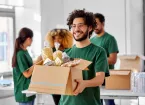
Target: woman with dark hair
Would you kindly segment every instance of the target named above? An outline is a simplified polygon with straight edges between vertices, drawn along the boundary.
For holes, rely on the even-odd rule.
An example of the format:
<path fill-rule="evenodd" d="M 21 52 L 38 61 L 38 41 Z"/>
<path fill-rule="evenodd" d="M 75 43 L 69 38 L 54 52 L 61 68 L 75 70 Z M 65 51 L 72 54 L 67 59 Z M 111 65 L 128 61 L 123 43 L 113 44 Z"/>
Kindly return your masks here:
<path fill-rule="evenodd" d="M 30 81 L 33 70 L 33 63 L 32 59 L 29 54 L 27 50 L 27 47 L 31 46 L 33 35 L 33 33 L 31 29 L 27 28 L 22 28 L 19 33 L 19 35 L 15 42 L 14 55 L 13 53 L 12 62 L 13 72 L 14 88 L 15 99 L 19 104 L 20 105 L 34 105 L 34 103 L 35 95 L 34 95 L 30 97 L 26 97 L 26 94 L 22 94 L 22 91 L 28 89 L 28 88 Z M 38 57 L 36 62 L 40 61 L 41 59 L 41 57 Z"/>

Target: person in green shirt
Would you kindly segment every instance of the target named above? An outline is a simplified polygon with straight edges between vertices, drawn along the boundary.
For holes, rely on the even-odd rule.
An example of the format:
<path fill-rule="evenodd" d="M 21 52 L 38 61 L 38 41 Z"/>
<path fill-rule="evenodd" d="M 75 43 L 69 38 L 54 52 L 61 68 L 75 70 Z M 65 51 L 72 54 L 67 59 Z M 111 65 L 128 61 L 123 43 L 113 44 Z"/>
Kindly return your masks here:
<path fill-rule="evenodd" d="M 91 43 L 89 38 L 93 31 L 93 30 L 96 26 L 95 17 L 94 17 L 92 12 L 87 12 L 84 10 L 73 10 L 75 11 L 71 12 L 68 18 L 68 23 L 67 23 L 70 28 L 74 38 L 76 40 L 76 44 L 71 48 L 70 49 L 66 49 L 65 52 L 72 58 L 79 58 L 87 60 L 92 62 L 92 64 L 87 68 L 90 70 L 83 71 L 83 79 L 78 79 L 76 80 L 77 84 L 77 86 L 73 93 L 75 95 L 71 96 L 67 95 L 62 95 L 60 100 L 59 105 L 101 105 L 100 96 L 100 90 L 99 86 L 102 85 L 103 82 L 105 77 L 105 72 L 109 70 L 108 67 L 107 57 L 105 52 L 104 49 Z"/>
<path fill-rule="evenodd" d="M 45 37 L 45 40 L 52 49 L 53 47 L 53 52 L 56 51 L 55 46 L 55 42 L 59 43 L 60 45 L 59 49 L 58 50 L 62 51 L 68 48 L 71 48 L 73 45 L 73 37 L 71 33 L 68 31 L 70 30 L 64 29 L 55 28 L 55 29 L 50 30 Z"/>
<path fill-rule="evenodd" d="M 105 17 L 101 14 L 99 13 L 95 13 L 97 14 L 94 14 L 96 20 L 96 24 L 97 26 L 94 31 L 97 35 L 91 38 L 91 42 L 96 45 L 100 46 L 104 48 L 106 52 L 106 54 L 108 58 L 109 69 L 114 69 L 114 64 L 115 64 L 117 59 L 117 55 L 119 52 L 117 42 L 114 36 L 111 35 L 104 30 L 105 21 Z M 112 99 L 108 100 L 108 99 L 103 100 L 105 101 L 106 105 L 115 105 L 114 100 Z M 103 102 L 102 103 L 103 105 Z"/>
<path fill-rule="evenodd" d="M 56 29 L 58 28 L 50 30 L 46 36 L 45 40 L 53 50 L 54 53 L 56 51 L 54 43 L 56 42 L 60 44 L 60 46 L 58 50 L 63 51 L 68 48 L 71 48 L 73 44 L 73 38 L 71 33 L 66 29 Z M 60 97 L 61 99 L 61 95 L 52 95 L 55 105 L 58 105 L 59 103 Z"/>
<path fill-rule="evenodd" d="M 16 102 L 20 103 L 18 104 L 21 105 L 34 105 L 34 103 L 35 95 L 28 97 L 26 97 L 26 94 L 22 94 L 23 89 L 24 90 L 27 90 L 30 83 L 31 77 L 33 70 L 33 63 L 32 59 L 29 54 L 26 47 L 31 46 L 33 35 L 33 31 L 28 28 L 22 28 L 19 33 L 19 35 L 15 42 L 14 55 L 13 53 L 12 61 L 13 73 L 14 89 L 14 93 Z M 38 58 L 36 62 L 36 63 L 40 61 L 43 58 L 39 57 Z"/>

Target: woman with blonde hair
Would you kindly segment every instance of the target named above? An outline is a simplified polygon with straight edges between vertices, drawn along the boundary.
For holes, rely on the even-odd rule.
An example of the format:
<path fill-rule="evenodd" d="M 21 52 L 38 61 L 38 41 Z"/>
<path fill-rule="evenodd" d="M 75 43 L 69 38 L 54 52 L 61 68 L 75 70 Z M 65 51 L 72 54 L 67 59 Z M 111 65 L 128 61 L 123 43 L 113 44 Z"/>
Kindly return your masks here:
<path fill-rule="evenodd" d="M 53 48 L 53 52 L 57 50 L 56 48 L 55 50 L 55 42 L 59 43 L 60 44 L 60 48 L 59 46 L 58 50 L 63 51 L 68 48 L 71 48 L 73 45 L 73 37 L 71 33 L 66 29 L 52 29 L 54 30 L 50 30 L 46 36 L 45 39 L 48 43 L 51 48 Z M 59 102 L 61 95 L 52 95 L 53 97 L 53 99 L 55 103 L 55 105 L 58 105 L 59 103 Z"/>
<path fill-rule="evenodd" d="M 46 36 L 45 40 L 46 38 L 46 40 L 49 44 L 49 46 L 55 50 L 56 50 L 55 47 L 54 43 L 57 42 L 61 45 L 60 46 L 58 50 L 59 50 L 63 51 L 64 49 L 71 48 L 73 44 L 73 37 L 71 33 L 66 29 L 52 29 L 54 30 L 50 30 Z"/>

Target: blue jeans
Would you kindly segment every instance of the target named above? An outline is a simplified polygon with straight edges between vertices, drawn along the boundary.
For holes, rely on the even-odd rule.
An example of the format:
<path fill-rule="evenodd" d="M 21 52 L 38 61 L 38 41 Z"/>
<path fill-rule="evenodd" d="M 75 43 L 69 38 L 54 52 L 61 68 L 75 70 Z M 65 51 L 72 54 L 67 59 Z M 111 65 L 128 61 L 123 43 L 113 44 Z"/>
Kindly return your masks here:
<path fill-rule="evenodd" d="M 114 99 L 104 99 L 106 105 L 115 105 Z"/>
<path fill-rule="evenodd" d="M 115 105 L 114 99 L 104 99 L 105 103 L 105 105 Z M 101 101 L 102 105 L 103 105 L 103 100 L 101 98 Z"/>
<path fill-rule="evenodd" d="M 32 101 L 19 103 L 19 105 L 34 105 L 34 100 Z"/>

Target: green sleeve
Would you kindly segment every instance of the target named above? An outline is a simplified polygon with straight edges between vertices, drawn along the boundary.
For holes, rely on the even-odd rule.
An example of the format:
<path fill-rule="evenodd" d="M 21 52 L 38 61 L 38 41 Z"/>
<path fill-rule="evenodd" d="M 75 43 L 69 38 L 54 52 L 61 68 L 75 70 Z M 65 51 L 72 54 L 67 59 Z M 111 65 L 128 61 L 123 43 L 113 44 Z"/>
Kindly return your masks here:
<path fill-rule="evenodd" d="M 21 52 L 18 52 L 17 57 L 17 63 L 19 68 L 22 73 L 28 69 L 29 67 L 25 54 Z"/>
<path fill-rule="evenodd" d="M 109 54 L 114 53 L 118 53 L 119 52 L 117 42 L 115 38 L 113 37 L 112 36 L 109 40 L 108 45 L 108 50 Z"/>
<path fill-rule="evenodd" d="M 95 65 L 95 72 L 105 72 L 105 75 L 107 73 L 108 75 L 109 71 L 109 68 L 106 54 L 105 49 L 104 51 L 103 47 L 99 54 L 95 54 L 98 56 L 96 56 Z"/>

